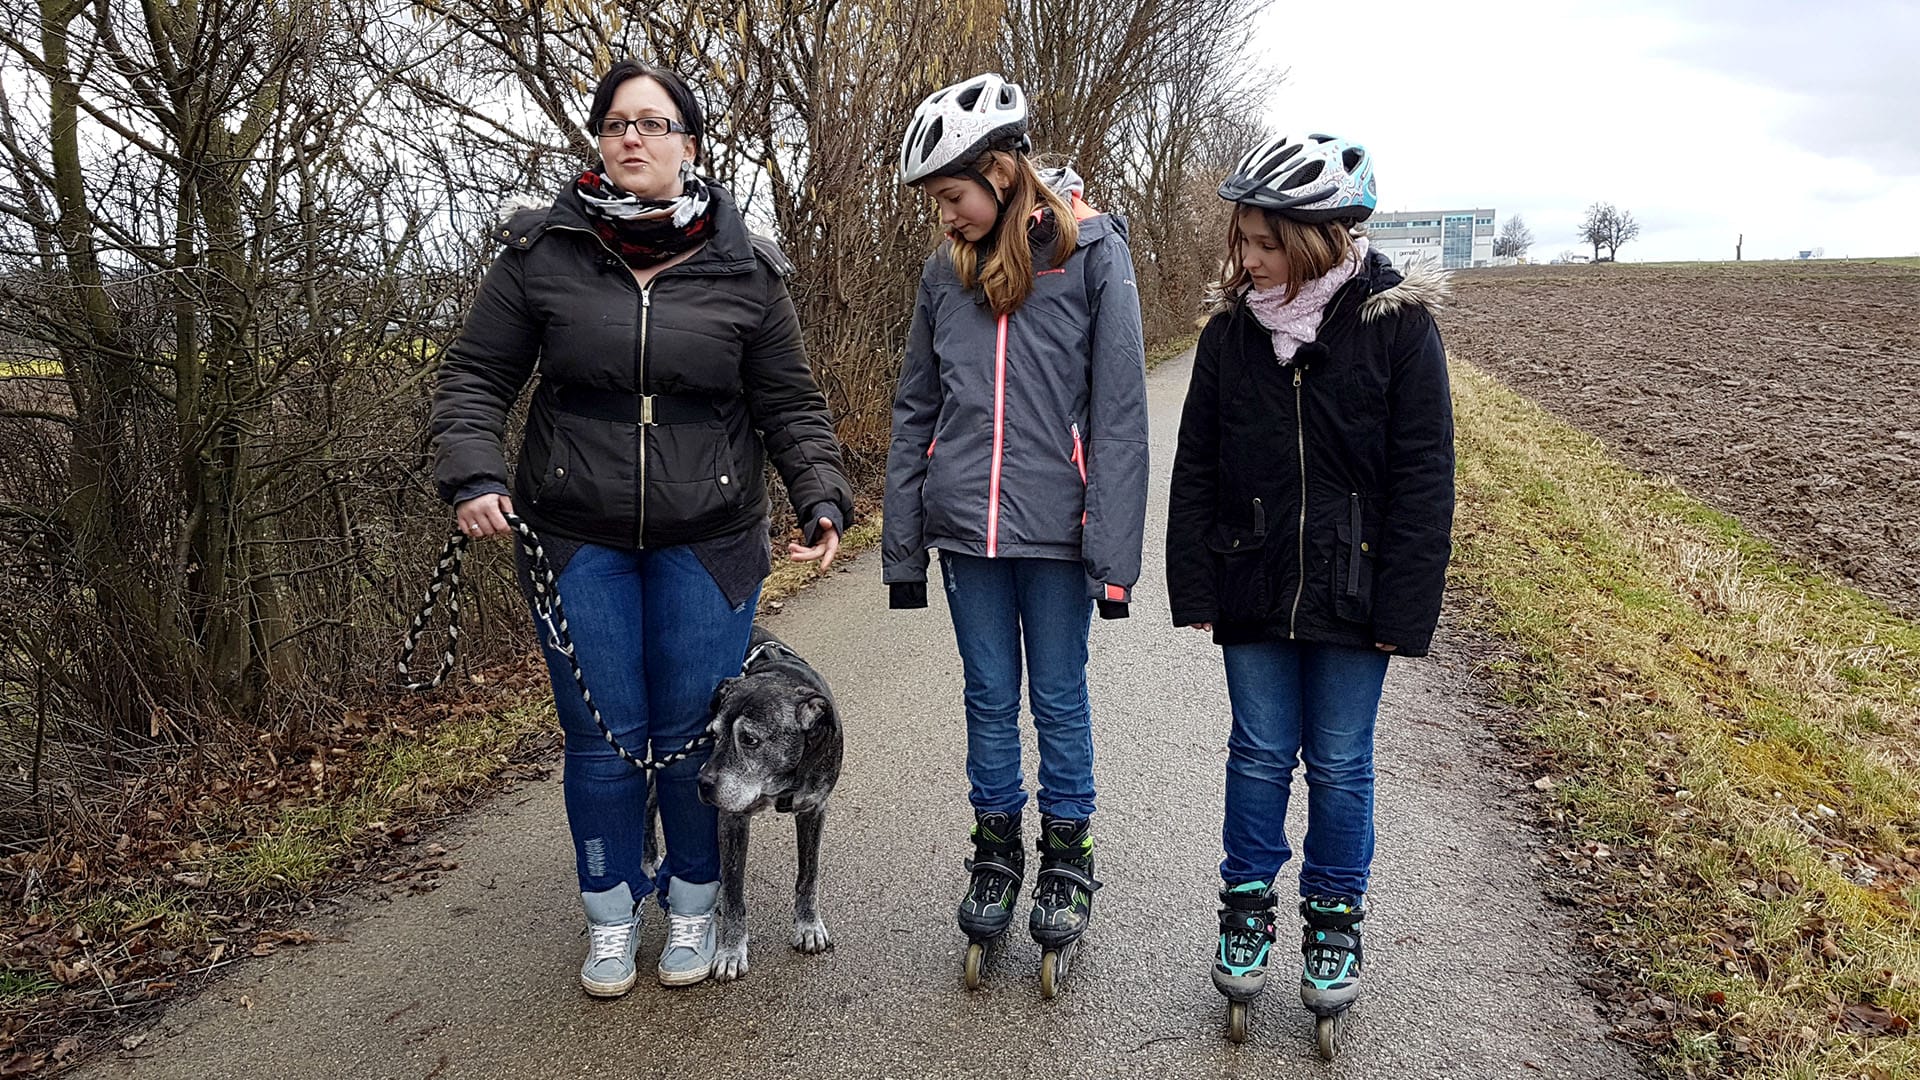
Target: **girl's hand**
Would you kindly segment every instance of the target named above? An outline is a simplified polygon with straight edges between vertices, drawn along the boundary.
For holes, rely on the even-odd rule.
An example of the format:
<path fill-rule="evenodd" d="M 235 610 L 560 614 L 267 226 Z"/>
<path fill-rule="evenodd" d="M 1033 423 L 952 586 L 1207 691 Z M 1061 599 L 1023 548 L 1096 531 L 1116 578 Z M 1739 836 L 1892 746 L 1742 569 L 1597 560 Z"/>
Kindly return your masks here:
<path fill-rule="evenodd" d="M 806 546 L 798 542 L 789 542 L 790 561 L 801 562 L 821 559 L 821 572 L 830 569 L 837 555 L 840 543 L 837 531 L 834 527 L 831 520 L 823 517 L 819 522 L 819 542 L 812 546 Z"/>
<path fill-rule="evenodd" d="M 1201 623 L 1189 624 L 1189 628 L 1200 631 L 1209 632 L 1214 628 L 1210 622 L 1203 622 Z"/>
<path fill-rule="evenodd" d="M 498 494 L 484 494 L 456 505 L 456 518 L 459 531 L 471 539 L 481 539 L 510 533 L 512 529 L 505 516 L 514 512 L 511 502 L 507 496 Z"/>
<path fill-rule="evenodd" d="M 1376 642 L 1376 648 L 1382 652 L 1392 653 L 1397 651 L 1397 646 L 1390 644 Z"/>

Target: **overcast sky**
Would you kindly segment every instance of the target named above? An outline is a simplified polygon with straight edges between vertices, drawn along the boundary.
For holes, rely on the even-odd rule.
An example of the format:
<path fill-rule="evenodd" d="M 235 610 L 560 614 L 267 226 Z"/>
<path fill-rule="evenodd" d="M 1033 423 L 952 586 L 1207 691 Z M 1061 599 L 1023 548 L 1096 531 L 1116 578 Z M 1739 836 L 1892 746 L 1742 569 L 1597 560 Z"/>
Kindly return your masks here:
<path fill-rule="evenodd" d="M 1628 0 L 1608 4 L 1528 0 L 1371 0 L 1354 21 L 1358 47 L 1330 46 L 1327 11 L 1279 0 L 1255 47 L 1288 74 L 1274 92 L 1269 120 L 1277 130 L 1317 130 L 1357 139 L 1374 154 L 1383 210 L 1440 210 L 1480 207 L 1524 215 L 1535 236 L 1535 259 L 1577 248 L 1576 226 L 1589 203 L 1606 200 L 1632 212 L 1643 228 L 1639 239 L 1621 250 L 1622 261 L 1730 258 L 1743 232 L 1746 258 L 1792 257 L 1801 249 L 1824 248 L 1826 256 L 1920 255 L 1920 4 L 1910 0 Z"/>

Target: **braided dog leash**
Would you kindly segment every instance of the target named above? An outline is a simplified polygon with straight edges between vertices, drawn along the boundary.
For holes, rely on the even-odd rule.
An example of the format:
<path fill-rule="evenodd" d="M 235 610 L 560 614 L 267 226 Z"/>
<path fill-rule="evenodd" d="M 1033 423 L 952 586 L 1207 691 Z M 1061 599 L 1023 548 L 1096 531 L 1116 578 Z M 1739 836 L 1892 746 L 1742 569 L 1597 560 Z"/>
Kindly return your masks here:
<path fill-rule="evenodd" d="M 398 667 L 405 689 L 417 692 L 431 691 L 443 684 L 455 665 L 460 635 L 460 597 L 462 565 L 471 539 L 463 533 L 452 534 L 438 559 L 423 605 L 409 625 Z M 523 518 L 507 513 L 506 520 L 515 531 L 519 545 L 529 561 L 534 613 L 546 629 L 546 646 L 567 659 L 574 680 L 589 711 L 605 739 L 623 760 L 644 771 L 654 771 L 687 759 L 713 742 L 713 735 L 704 732 L 683 747 L 659 758 L 637 757 L 619 743 L 605 721 L 586 684 L 565 617 L 554 571 L 537 534 Z M 411 667 L 418 645 L 444 594 L 447 608 L 447 643 L 436 672 L 426 681 L 413 681 Z"/>

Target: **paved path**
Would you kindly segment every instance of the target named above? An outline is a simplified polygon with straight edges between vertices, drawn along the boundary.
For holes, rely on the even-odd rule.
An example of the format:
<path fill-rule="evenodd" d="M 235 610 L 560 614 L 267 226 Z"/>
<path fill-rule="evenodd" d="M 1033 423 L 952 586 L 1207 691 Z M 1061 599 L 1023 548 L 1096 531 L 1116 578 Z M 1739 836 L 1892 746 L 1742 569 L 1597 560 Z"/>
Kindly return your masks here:
<path fill-rule="evenodd" d="M 874 556 L 789 604 L 771 625 L 831 679 L 848 722 L 848 758 L 827 831 L 822 907 L 838 947 L 818 958 L 785 947 L 794 847 L 786 819 L 761 821 L 750 880 L 753 973 L 746 982 L 669 992 L 647 982 L 620 1002 L 590 1001 L 573 982 L 583 943 L 557 776 L 496 800 L 442 837 L 461 866 L 436 893 L 360 900 L 313 928 L 334 941 L 253 964 L 168 1015 L 146 1043 L 84 1074 L 146 1080 L 290 1077 L 509 1078 L 668 1076 L 694 1078 L 853 1077 L 1636 1077 L 1632 1059 L 1606 1040 L 1589 998 L 1572 980 L 1589 960 L 1573 952 L 1571 926 L 1542 902 L 1526 858 L 1536 841 L 1507 810 L 1522 782 L 1488 763 L 1499 756 L 1460 660 L 1394 661 L 1379 730 L 1379 841 L 1369 934 L 1368 993 L 1353 1014 L 1346 1054 L 1332 1067 L 1314 1057 L 1311 1024 L 1281 972 L 1279 989 L 1254 1008 L 1254 1038 L 1237 1048 L 1222 1039 L 1224 1008 L 1208 979 L 1228 712 L 1218 651 L 1200 634 L 1167 626 L 1158 552 L 1166 473 L 1189 365 L 1176 361 L 1151 377 L 1156 485 L 1148 567 L 1132 620 L 1094 623 L 1092 671 L 1101 808 L 1097 821 L 1104 879 L 1094 931 L 1061 998 L 1038 998 L 1036 947 L 1016 932 L 981 993 L 967 994 L 957 983 L 963 939 L 952 924 L 966 824 L 960 667 L 937 585 L 928 611 L 888 612 Z M 658 954 L 665 921 L 650 911 L 641 959 Z"/>

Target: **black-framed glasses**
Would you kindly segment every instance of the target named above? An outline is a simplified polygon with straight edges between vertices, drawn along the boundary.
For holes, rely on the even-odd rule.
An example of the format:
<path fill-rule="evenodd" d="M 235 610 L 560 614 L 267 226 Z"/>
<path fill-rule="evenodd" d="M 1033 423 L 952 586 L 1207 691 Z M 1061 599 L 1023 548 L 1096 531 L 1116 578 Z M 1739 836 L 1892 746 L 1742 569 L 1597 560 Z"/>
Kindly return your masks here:
<path fill-rule="evenodd" d="M 615 138 L 624 136 L 629 127 L 635 128 L 642 136 L 659 137 L 674 133 L 687 133 L 688 129 L 678 121 L 658 116 L 646 116 L 633 119 L 606 117 L 599 120 L 594 126 L 594 134 L 603 138 Z"/>

